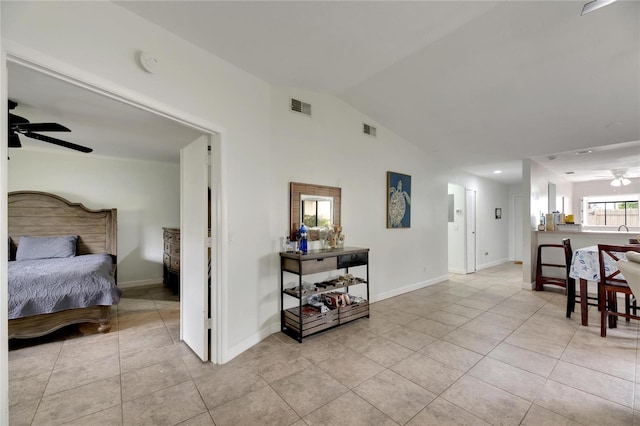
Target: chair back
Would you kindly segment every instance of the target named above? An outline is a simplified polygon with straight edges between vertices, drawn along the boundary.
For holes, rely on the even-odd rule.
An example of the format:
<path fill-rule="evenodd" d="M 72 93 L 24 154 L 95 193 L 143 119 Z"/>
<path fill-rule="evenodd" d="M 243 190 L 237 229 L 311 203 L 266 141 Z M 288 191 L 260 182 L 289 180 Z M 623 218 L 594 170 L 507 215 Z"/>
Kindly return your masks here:
<path fill-rule="evenodd" d="M 562 241 L 563 249 L 564 247 L 565 260 L 567 280 L 575 280 L 569 276 L 572 260 L 573 253 L 570 240 L 569 238 L 564 238 Z"/>
<path fill-rule="evenodd" d="M 617 266 L 616 262 L 623 258 L 622 254 L 631 251 L 640 252 L 640 246 L 636 245 L 620 245 L 598 244 L 598 254 L 600 274 L 600 282 L 606 285 L 611 285 L 628 286 L 626 280 L 620 277 L 621 273 Z"/>

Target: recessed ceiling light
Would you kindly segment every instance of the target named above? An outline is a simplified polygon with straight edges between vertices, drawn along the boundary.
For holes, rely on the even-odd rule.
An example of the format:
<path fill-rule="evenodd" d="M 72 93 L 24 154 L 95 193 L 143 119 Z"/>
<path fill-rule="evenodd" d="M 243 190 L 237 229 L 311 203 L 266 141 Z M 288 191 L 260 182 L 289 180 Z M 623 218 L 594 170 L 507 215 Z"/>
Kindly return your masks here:
<path fill-rule="evenodd" d="M 558 157 L 555 155 L 550 155 L 547 157 L 549 161 L 550 159 L 551 161 L 556 159 Z"/>
<path fill-rule="evenodd" d="M 590 154 L 593 151 L 589 150 L 582 150 L 584 151 L 580 151 L 576 152 L 576 155 Z"/>
<path fill-rule="evenodd" d="M 500 174 L 503 172 L 500 170 L 496 170 L 492 172 L 495 174 Z"/>

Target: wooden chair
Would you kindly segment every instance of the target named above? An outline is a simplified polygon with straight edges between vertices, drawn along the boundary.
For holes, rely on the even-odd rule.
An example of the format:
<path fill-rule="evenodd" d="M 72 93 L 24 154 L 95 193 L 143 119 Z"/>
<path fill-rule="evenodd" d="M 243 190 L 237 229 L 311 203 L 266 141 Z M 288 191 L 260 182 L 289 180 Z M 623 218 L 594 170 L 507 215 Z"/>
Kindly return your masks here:
<path fill-rule="evenodd" d="M 549 284 L 559 286 L 568 289 L 570 280 L 574 281 L 573 285 L 575 289 L 575 280 L 569 277 L 569 272 L 573 253 L 569 237 L 562 240 L 562 244 L 542 244 L 538 246 L 535 288 L 536 291 L 542 291 L 545 284 Z M 543 252 L 547 252 L 548 255 L 554 251 L 558 256 L 561 249 L 564 255 L 564 264 L 550 263 L 543 260 Z M 562 268 L 564 273 L 555 275 L 545 275 L 546 268 Z"/>
<path fill-rule="evenodd" d="M 601 314 L 601 336 L 606 338 L 607 324 L 607 318 L 610 328 L 616 328 L 616 320 L 618 316 L 623 317 L 628 321 L 632 319 L 640 320 L 640 316 L 637 313 L 635 298 L 633 300 L 633 314 L 631 314 L 631 299 L 633 294 L 625 279 L 621 278 L 621 274 L 616 263 L 622 257 L 619 253 L 625 253 L 631 251 L 640 252 L 640 246 L 636 245 L 614 245 L 598 244 L 598 253 L 600 273 L 599 288 L 599 307 Z M 621 293 L 625 295 L 625 313 L 618 312 L 617 305 L 617 293 Z M 608 265 L 611 269 L 606 269 Z"/>

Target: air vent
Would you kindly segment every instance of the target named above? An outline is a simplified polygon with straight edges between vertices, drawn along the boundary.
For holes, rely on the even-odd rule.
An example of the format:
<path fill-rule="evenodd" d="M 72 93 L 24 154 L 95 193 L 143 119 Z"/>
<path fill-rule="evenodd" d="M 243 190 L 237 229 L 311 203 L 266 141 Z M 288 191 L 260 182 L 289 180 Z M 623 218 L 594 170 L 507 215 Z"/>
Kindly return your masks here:
<path fill-rule="evenodd" d="M 376 128 L 365 123 L 363 123 L 363 133 L 364 133 L 373 137 L 376 137 Z"/>
<path fill-rule="evenodd" d="M 311 105 L 309 104 L 293 98 L 291 98 L 291 103 L 290 107 L 292 111 L 304 114 L 310 116 L 311 116 Z"/>

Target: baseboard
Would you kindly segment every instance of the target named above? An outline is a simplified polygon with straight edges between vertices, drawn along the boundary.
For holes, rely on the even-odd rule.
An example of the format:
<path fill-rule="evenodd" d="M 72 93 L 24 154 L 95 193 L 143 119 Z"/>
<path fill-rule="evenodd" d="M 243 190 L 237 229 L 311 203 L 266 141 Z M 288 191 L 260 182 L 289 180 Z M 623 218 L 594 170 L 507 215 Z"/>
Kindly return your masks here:
<path fill-rule="evenodd" d="M 222 352 L 220 363 L 223 364 L 228 362 L 260 342 L 271 335 L 280 331 L 280 323 L 278 322 L 266 327 L 238 344 L 228 348 L 227 350 Z"/>
<path fill-rule="evenodd" d="M 230 361 L 236 357 L 260 342 L 271 335 L 280 332 L 280 324 L 279 321 L 264 328 L 238 344 L 228 348 L 222 355 L 221 363 L 223 364 Z M 434 278 L 430 280 L 424 281 L 383 293 L 371 298 L 370 302 L 372 303 L 393 297 L 448 280 L 448 275 Z"/>
<path fill-rule="evenodd" d="M 467 273 L 466 270 L 462 269 L 453 268 L 449 268 L 448 271 L 450 273 L 461 274 L 465 274 Z"/>
<path fill-rule="evenodd" d="M 507 258 L 503 258 L 505 259 L 496 260 L 496 261 L 480 265 L 477 265 L 477 270 L 481 270 L 500 265 L 505 263 L 510 262 Z"/>
<path fill-rule="evenodd" d="M 117 286 L 122 289 L 140 287 L 157 284 L 162 284 L 162 278 L 157 278 L 159 279 L 152 279 L 132 281 L 120 282 L 118 282 Z"/>
<path fill-rule="evenodd" d="M 449 279 L 448 275 L 438 277 L 425 281 L 420 282 L 396 289 L 391 290 L 377 295 L 371 298 L 370 302 L 373 303 L 413 291 L 435 284 L 446 281 Z"/>

